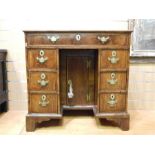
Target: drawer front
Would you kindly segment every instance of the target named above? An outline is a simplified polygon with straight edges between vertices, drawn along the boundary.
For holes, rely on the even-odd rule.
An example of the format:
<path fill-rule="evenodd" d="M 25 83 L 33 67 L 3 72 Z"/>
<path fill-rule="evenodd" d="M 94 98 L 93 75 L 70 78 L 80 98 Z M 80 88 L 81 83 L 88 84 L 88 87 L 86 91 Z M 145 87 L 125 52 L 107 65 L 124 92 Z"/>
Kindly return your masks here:
<path fill-rule="evenodd" d="M 118 72 L 101 72 L 100 75 L 100 90 L 112 90 L 110 91 L 115 90 L 126 90 L 127 81 L 127 77 L 126 73 Z"/>
<path fill-rule="evenodd" d="M 45 68 L 56 69 L 58 66 L 58 51 L 54 49 L 55 50 L 49 49 L 32 49 L 28 50 L 28 65 L 29 69 L 38 68 Z"/>
<path fill-rule="evenodd" d="M 30 45 L 71 45 L 75 44 L 88 45 L 100 45 L 117 46 L 128 46 L 129 42 L 128 38 L 128 34 L 114 33 L 107 33 L 103 32 L 95 33 L 84 33 L 80 32 L 74 33 L 76 32 L 71 32 L 69 33 L 38 33 L 40 34 L 35 33 L 31 34 L 27 34 L 27 44 Z"/>
<path fill-rule="evenodd" d="M 128 65 L 128 54 L 129 54 L 127 50 L 101 50 L 100 53 L 100 68 L 103 69 L 126 69 Z"/>
<path fill-rule="evenodd" d="M 30 72 L 29 75 L 29 90 L 44 91 L 53 91 L 57 92 L 58 90 L 58 75 L 57 73 L 49 72 Z"/>
<path fill-rule="evenodd" d="M 35 113 L 58 113 L 58 95 L 56 94 L 30 94 L 30 112 Z"/>
<path fill-rule="evenodd" d="M 99 101 L 100 105 L 98 106 L 100 106 L 99 111 L 102 112 L 122 112 L 126 110 L 126 94 L 114 93 L 103 93 L 99 95 Z"/>

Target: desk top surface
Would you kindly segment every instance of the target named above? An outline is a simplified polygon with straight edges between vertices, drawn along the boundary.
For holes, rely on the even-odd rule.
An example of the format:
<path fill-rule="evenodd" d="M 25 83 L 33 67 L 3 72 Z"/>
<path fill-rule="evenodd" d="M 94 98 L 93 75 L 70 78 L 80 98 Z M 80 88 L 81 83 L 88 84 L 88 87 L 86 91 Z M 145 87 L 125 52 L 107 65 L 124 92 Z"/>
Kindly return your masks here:
<path fill-rule="evenodd" d="M 81 33 L 79 32 L 84 33 L 111 33 L 109 32 L 114 33 L 130 33 L 133 31 L 131 30 L 25 30 L 22 32 L 27 33 Z"/>

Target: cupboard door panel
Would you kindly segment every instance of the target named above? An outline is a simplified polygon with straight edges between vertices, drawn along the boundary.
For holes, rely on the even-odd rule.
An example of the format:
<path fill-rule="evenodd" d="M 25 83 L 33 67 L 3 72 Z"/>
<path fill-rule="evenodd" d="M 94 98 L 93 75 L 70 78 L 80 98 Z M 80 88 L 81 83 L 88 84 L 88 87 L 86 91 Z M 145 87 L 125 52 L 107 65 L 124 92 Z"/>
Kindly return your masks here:
<path fill-rule="evenodd" d="M 89 90 L 88 85 L 88 74 L 87 61 L 87 57 L 72 56 L 68 56 L 67 59 L 67 94 L 69 94 L 69 90 L 71 93 L 70 88 L 71 86 L 73 90 L 73 97 L 69 97 L 69 95 L 67 99 L 68 105 L 87 105 L 88 103 L 87 99 L 87 95 Z"/>

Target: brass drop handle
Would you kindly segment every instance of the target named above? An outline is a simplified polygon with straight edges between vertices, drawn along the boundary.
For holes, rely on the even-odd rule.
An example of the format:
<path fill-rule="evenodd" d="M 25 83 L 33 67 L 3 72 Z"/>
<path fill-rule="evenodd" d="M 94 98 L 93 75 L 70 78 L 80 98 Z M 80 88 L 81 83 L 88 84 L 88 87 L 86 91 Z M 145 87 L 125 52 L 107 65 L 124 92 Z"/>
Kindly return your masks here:
<path fill-rule="evenodd" d="M 73 92 L 72 81 L 70 80 L 68 80 L 68 98 L 73 98 L 74 96 Z"/>
<path fill-rule="evenodd" d="M 48 59 L 48 57 L 44 57 L 45 53 L 45 51 L 44 50 L 40 50 L 40 51 L 39 53 L 40 57 L 36 57 L 36 60 L 41 64 L 45 63 Z"/>
<path fill-rule="evenodd" d="M 118 81 L 116 78 L 116 74 L 115 73 L 111 73 L 111 79 L 106 81 L 111 85 L 115 85 Z"/>
<path fill-rule="evenodd" d="M 119 60 L 119 58 L 117 56 L 117 52 L 116 51 L 112 51 L 111 56 L 112 57 L 108 57 L 108 62 L 109 60 L 112 64 L 116 64 Z"/>
<path fill-rule="evenodd" d="M 45 80 L 46 76 L 44 73 L 41 73 L 40 78 L 42 79 L 38 80 L 38 85 L 39 83 L 41 87 L 47 86 L 49 82 L 48 80 Z"/>
<path fill-rule="evenodd" d="M 108 103 L 110 107 L 114 107 L 115 106 L 117 102 L 116 97 L 114 94 L 111 94 L 109 98 L 109 101 L 106 102 Z"/>
<path fill-rule="evenodd" d="M 103 44 L 107 43 L 110 39 L 110 37 L 108 36 L 98 36 L 97 39 Z"/>
<path fill-rule="evenodd" d="M 40 105 L 43 107 L 45 107 L 49 104 L 49 100 L 48 102 L 46 95 L 42 95 L 40 99 L 39 104 Z"/>
<path fill-rule="evenodd" d="M 48 38 L 52 43 L 56 43 L 60 38 L 59 36 L 52 35 L 54 36 L 48 36 Z"/>

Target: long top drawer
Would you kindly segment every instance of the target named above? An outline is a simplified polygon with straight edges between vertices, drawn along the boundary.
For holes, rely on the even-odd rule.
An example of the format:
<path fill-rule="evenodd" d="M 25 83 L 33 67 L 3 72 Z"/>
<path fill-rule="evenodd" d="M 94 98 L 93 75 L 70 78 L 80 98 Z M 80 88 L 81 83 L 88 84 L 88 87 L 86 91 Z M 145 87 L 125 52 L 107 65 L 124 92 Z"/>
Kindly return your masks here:
<path fill-rule="evenodd" d="M 94 48 L 95 46 L 98 48 L 129 48 L 129 35 L 130 35 L 129 31 L 117 32 L 119 31 L 109 32 L 110 31 L 104 32 L 77 32 L 79 31 L 73 32 L 67 32 L 69 31 L 61 32 L 62 31 L 56 32 L 46 32 L 36 31 L 38 32 L 25 31 L 26 35 L 26 40 L 27 46 L 43 46 L 47 47 L 51 46 L 54 47 L 58 46 L 59 48 L 63 47 L 62 48 L 66 46 L 68 49 L 68 46 L 74 46 L 76 49 L 76 45 L 78 45 L 77 47 L 79 48 L 79 44 L 82 47 L 87 46 Z"/>

